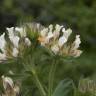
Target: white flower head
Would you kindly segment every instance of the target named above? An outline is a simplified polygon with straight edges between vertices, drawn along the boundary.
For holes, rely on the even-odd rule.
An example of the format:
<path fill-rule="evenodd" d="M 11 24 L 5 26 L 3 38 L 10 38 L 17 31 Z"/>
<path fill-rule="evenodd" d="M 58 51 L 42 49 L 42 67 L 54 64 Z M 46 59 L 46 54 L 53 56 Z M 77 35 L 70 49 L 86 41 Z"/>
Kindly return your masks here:
<path fill-rule="evenodd" d="M 15 57 L 17 57 L 19 52 L 17 48 L 14 47 L 13 50 L 12 55 Z"/>
<path fill-rule="evenodd" d="M 29 38 L 26 37 L 25 40 L 26 45 L 30 46 L 31 44 L 31 40 L 30 42 Z"/>
<path fill-rule="evenodd" d="M 59 49 L 58 45 L 53 45 L 51 48 L 51 49 L 56 55 L 59 51 Z"/>
<path fill-rule="evenodd" d="M 0 37 L 0 48 L 4 53 L 6 44 L 5 37 L 5 33 L 3 33 Z"/>
<path fill-rule="evenodd" d="M 2 76 L 3 84 L 5 91 L 8 87 L 9 85 L 12 89 L 14 86 L 13 80 L 9 77 Z"/>

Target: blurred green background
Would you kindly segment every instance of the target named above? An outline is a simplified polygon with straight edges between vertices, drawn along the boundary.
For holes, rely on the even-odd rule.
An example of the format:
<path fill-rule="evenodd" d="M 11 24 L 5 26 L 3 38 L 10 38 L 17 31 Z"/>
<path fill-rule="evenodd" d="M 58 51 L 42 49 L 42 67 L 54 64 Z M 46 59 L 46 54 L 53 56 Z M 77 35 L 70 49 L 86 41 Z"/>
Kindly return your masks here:
<path fill-rule="evenodd" d="M 0 0 L 0 31 L 4 31 L 5 29 L 5 27 L 9 27 L 13 26 L 19 22 L 23 21 L 24 22 L 30 22 L 34 21 L 35 22 L 39 22 L 42 24 L 46 25 L 52 23 L 56 23 L 63 24 L 68 27 L 70 27 L 74 30 L 73 31 L 81 35 L 82 41 L 83 42 L 82 47 L 88 51 L 92 50 L 96 48 L 96 0 Z"/>
<path fill-rule="evenodd" d="M 81 35 L 82 44 L 81 45 L 81 49 L 84 51 L 81 57 L 77 59 L 76 63 L 78 64 L 72 67 L 72 65 L 69 69 L 70 71 L 71 72 L 65 70 L 68 75 L 68 72 L 71 73 L 76 74 L 74 70 L 77 70 L 78 74 L 81 73 L 87 76 L 91 74 L 94 75 L 94 74 L 96 70 L 95 67 L 96 69 L 96 0 L 0 0 L 0 32 L 4 32 L 6 27 L 9 27 L 14 26 L 19 22 L 38 22 L 42 24 L 47 25 L 51 23 L 54 24 L 58 23 L 60 24 L 64 24 L 64 26 L 68 28 L 68 27 L 72 28 L 73 32 Z M 78 77 L 77 75 L 76 79 Z M 73 74 L 69 74 L 71 75 Z M 71 68 L 71 71 L 70 69 Z"/>

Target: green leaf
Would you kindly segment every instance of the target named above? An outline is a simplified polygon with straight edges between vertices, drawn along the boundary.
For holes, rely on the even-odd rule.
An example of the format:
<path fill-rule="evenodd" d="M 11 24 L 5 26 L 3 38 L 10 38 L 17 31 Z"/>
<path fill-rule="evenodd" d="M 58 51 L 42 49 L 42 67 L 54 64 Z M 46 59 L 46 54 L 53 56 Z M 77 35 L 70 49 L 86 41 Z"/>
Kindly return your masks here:
<path fill-rule="evenodd" d="M 65 79 L 61 81 L 57 86 L 55 90 L 56 91 L 54 91 L 52 96 L 70 96 L 70 94 L 72 94 L 73 87 L 73 83 L 72 80 L 68 79 Z"/>

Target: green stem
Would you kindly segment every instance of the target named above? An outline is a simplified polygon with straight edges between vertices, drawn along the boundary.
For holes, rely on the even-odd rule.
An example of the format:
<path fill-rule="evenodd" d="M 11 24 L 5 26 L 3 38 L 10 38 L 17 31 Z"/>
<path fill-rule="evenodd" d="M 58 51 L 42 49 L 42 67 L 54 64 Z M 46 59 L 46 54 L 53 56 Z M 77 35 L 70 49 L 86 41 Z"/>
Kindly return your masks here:
<path fill-rule="evenodd" d="M 53 89 L 54 81 L 55 72 L 57 65 L 56 60 L 55 60 L 52 65 L 49 73 L 49 85 L 48 96 L 52 96 Z"/>
<path fill-rule="evenodd" d="M 41 96 L 46 96 L 46 93 L 38 77 L 35 71 L 36 70 L 32 70 L 33 75 L 35 80 L 36 85 L 39 90 L 41 94 Z"/>

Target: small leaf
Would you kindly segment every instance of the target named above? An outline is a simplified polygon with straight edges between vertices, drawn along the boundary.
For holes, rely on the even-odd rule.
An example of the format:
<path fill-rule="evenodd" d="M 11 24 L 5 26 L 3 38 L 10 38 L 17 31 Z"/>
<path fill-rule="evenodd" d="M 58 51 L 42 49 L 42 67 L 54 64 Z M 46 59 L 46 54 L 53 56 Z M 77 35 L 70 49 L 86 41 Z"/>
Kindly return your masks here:
<path fill-rule="evenodd" d="M 56 91 L 54 91 L 52 96 L 71 96 L 68 94 L 72 94 L 73 84 L 72 80 L 68 79 L 65 79 L 61 81 L 57 86 L 55 90 Z"/>

